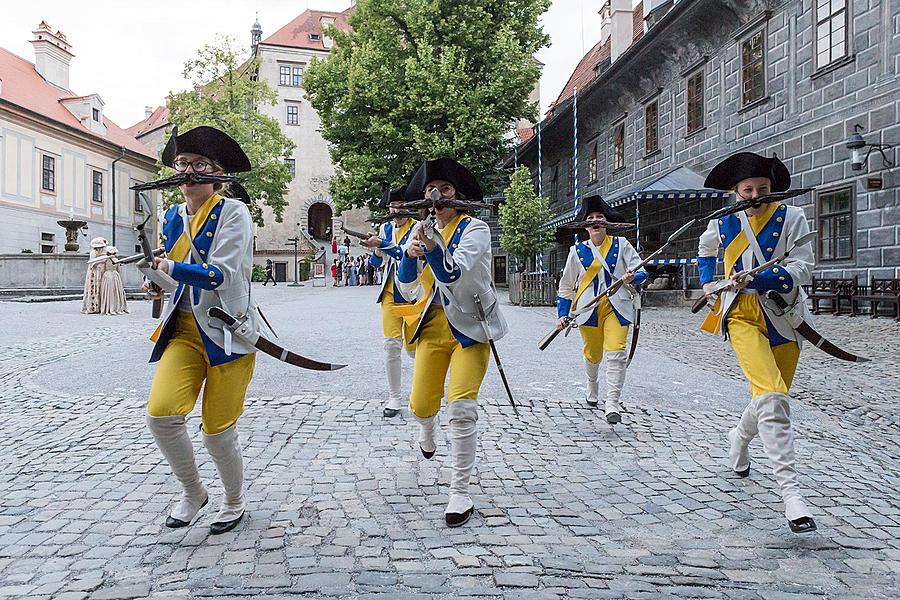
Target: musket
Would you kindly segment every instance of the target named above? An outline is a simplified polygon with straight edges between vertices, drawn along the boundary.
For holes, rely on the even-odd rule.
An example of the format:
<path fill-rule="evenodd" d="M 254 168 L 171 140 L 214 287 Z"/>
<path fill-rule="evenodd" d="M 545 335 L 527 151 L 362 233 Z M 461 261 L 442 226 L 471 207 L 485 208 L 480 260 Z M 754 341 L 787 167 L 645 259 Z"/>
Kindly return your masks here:
<path fill-rule="evenodd" d="M 186 183 L 203 184 L 214 183 L 212 184 L 221 183 L 225 184 L 234 183 L 240 183 L 244 178 L 232 175 L 215 175 L 203 173 L 188 172 L 184 172 L 159 180 L 134 185 L 129 188 L 136 191 L 143 191 L 176 187 Z"/>
<path fill-rule="evenodd" d="M 555 329 L 541 339 L 538 345 L 540 350 L 545 350 L 558 334 L 565 331 L 566 337 L 572 328 L 576 326 L 576 318 L 596 307 L 603 298 L 615 294 L 626 283 L 623 277 L 614 281 L 602 292 L 595 297 L 587 304 L 564 318 L 566 322 L 563 329 Z M 688 230 L 699 219 L 692 219 L 670 235 L 666 241 L 655 251 L 644 259 L 629 272 L 633 273 L 643 268 Z"/>
<path fill-rule="evenodd" d="M 154 257 L 154 251 L 146 234 L 145 230 L 145 226 L 151 217 L 153 213 L 152 207 L 147 200 L 143 191 L 138 190 L 140 198 L 144 207 L 148 214 L 144 221 L 134 226 L 142 251 L 143 258 L 151 269 L 156 269 Z M 152 317 L 155 319 L 161 316 L 163 305 L 163 300 L 162 289 L 152 281 L 149 283 L 150 291 L 153 297 L 152 312 Z"/>
<path fill-rule="evenodd" d="M 373 215 L 367 221 L 376 225 L 380 225 L 384 223 L 389 222 L 395 219 L 418 218 L 420 213 L 409 210 L 400 210 L 400 211 L 383 215 Z"/>
<path fill-rule="evenodd" d="M 102 255 L 88 260 L 86 264 L 90 265 L 98 263 L 108 259 L 112 260 L 116 265 L 126 265 L 135 263 L 145 258 L 145 255 L 142 253 L 129 256 L 121 259 L 113 255 Z M 164 253 L 164 249 L 158 248 L 152 251 L 154 256 L 160 256 Z"/>
<path fill-rule="evenodd" d="M 507 379 L 494 341 L 491 335 L 486 316 L 481 300 L 478 294 L 474 294 L 474 300 L 479 320 L 483 328 L 492 353 L 514 413 L 518 416 L 518 411 Z"/>
<path fill-rule="evenodd" d="M 436 200 L 432 197 L 416 200 L 403 202 L 400 207 L 407 210 L 413 210 L 451 208 L 459 210 L 469 210 L 473 208 L 478 208 L 489 209 L 494 207 L 491 203 L 454 199 L 442 198 L 439 192 Z"/>
<path fill-rule="evenodd" d="M 765 262 L 751 269 L 742 271 L 734 276 L 738 281 L 748 279 L 752 281 L 754 275 L 775 265 L 779 264 L 789 257 L 794 250 L 804 245 L 812 242 L 816 237 L 817 231 L 813 230 L 799 237 L 784 253 Z M 713 310 L 712 297 L 735 287 L 731 277 L 720 281 L 714 284 L 710 291 L 705 293 L 694 302 L 691 309 L 692 313 L 697 313 L 706 306 Z"/>
<path fill-rule="evenodd" d="M 615 232 L 622 231 L 634 228 L 636 224 L 630 223 L 626 223 L 610 222 L 605 219 L 589 219 L 591 220 L 579 221 L 562 225 L 559 228 L 572 229 L 583 229 L 604 227 L 608 232 Z"/>
<path fill-rule="evenodd" d="M 703 219 L 707 221 L 721 218 L 728 215 L 737 213 L 750 208 L 758 207 L 764 204 L 783 201 L 787 199 L 801 195 L 814 190 L 816 188 L 799 188 L 780 192 L 773 192 L 757 198 L 748 200 L 744 199 L 738 201 L 732 205 L 726 206 L 711 213 Z"/>

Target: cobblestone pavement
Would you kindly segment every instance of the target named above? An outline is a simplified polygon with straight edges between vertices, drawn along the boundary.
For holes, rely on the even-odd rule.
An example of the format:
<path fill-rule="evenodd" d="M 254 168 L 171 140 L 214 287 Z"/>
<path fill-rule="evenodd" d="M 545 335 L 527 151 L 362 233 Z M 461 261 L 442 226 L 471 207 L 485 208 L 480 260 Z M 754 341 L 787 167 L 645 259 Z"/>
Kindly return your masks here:
<path fill-rule="evenodd" d="M 473 489 L 478 515 L 463 528 L 451 530 L 442 525 L 448 475 L 446 445 L 441 436 L 436 460 L 426 462 L 414 452 L 415 422 L 406 414 L 389 421 L 379 415 L 384 389 L 378 316 L 373 289 L 278 288 L 258 292 L 283 342 L 309 356 L 352 364 L 338 373 L 305 373 L 261 356 L 241 424 L 248 483 L 249 515 L 235 532 L 208 537 L 212 505 L 194 527 L 170 531 L 161 525 L 177 486 L 143 424 L 144 401 L 152 370 L 146 363 L 151 325 L 148 303 L 132 303 L 132 315 L 105 318 L 78 314 L 79 302 L 33 305 L 0 303 L 4 343 L 0 359 L 0 596 L 65 599 L 246 597 L 461 598 L 897 598 L 900 587 L 900 477 L 898 473 L 898 324 L 885 320 L 820 317 L 816 325 L 836 343 L 877 359 L 865 365 L 838 363 L 807 346 L 796 378 L 794 411 L 801 482 L 816 513 L 820 532 L 802 537 L 788 532 L 772 477 L 758 441 L 751 446 L 754 468 L 751 478 L 737 479 L 726 466 L 723 438 L 747 400 L 746 387 L 725 344 L 696 330 L 698 318 L 683 309 L 647 310 L 640 345 L 626 383 L 624 423 L 613 428 L 583 402 L 578 335 L 560 340 L 541 354 L 535 343 L 553 323 L 552 310 L 504 307 L 513 332 L 498 345 L 519 402 L 521 419 L 514 418 L 492 366 L 482 391 L 477 476 Z M 198 435 L 196 414 L 189 419 L 201 470 L 216 504 L 222 492 Z"/>

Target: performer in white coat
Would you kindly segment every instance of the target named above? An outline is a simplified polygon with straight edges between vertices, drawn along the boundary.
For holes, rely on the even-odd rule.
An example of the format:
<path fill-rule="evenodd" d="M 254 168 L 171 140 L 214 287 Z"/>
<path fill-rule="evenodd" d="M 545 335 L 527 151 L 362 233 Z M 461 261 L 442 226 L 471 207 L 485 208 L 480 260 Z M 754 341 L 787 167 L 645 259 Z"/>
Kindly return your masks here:
<path fill-rule="evenodd" d="M 800 354 L 800 337 L 782 311 L 774 309 L 763 295 L 769 292 L 777 293 L 806 321 L 811 321 L 802 286 L 810 281 L 814 258 L 810 245 L 797 247 L 782 264 L 770 267 L 749 279 L 740 273 L 780 255 L 809 230 L 803 209 L 773 201 L 710 222 L 699 243 L 698 262 L 701 282 L 707 292 L 714 283 L 718 250 L 724 248 L 725 273 L 732 281 L 732 289 L 721 293 L 703 325 L 704 330 L 722 335 L 730 341 L 742 370 L 749 382 L 752 399 L 745 409 L 737 426 L 728 433 L 730 466 L 742 478 L 750 474 L 749 443 L 758 434 L 773 465 L 775 478 L 780 488 L 790 529 L 796 533 L 814 531 L 816 526 L 799 490 L 790 417 L 789 392 Z M 706 187 L 735 192 L 739 199 L 751 200 L 769 193 L 788 190 L 791 182 L 790 172 L 777 157 L 768 158 L 749 152 L 740 152 L 715 165 L 706 180 Z"/>
<path fill-rule="evenodd" d="M 417 299 L 403 313 L 413 331 L 416 354 L 410 408 L 420 424 L 419 445 L 424 458 L 431 458 L 436 450 L 434 435 L 448 370 L 450 374 L 447 388 L 451 475 L 448 505 L 445 510 L 445 521 L 449 527 L 459 527 L 471 517 L 474 506 L 467 489 L 475 461 L 478 392 L 488 367 L 490 352 L 484 324 L 477 319 L 476 294 L 484 307 L 487 327 L 493 339 L 499 340 L 507 331 L 491 276 L 491 234 L 486 223 L 467 214 L 464 201 L 481 201 L 484 194 L 469 170 L 451 158 L 424 161 L 406 189 L 406 201 L 419 200 L 436 189 L 442 198 L 431 207 L 432 216 L 417 224 L 400 264 L 399 283 L 404 297 Z"/>
<path fill-rule="evenodd" d="M 225 496 L 209 532 L 219 534 L 233 529 L 244 516 L 243 465 L 236 422 L 242 413 L 245 394 L 254 370 L 255 348 L 213 323 L 206 312 L 215 305 L 242 320 L 242 331 L 257 331 L 259 320 L 256 306 L 250 297 L 253 248 L 253 232 L 250 211 L 241 200 L 227 198 L 223 183 L 184 183 L 180 187 L 186 201 L 167 210 L 162 225 L 165 257 L 155 258 L 155 270 L 143 265 L 141 272 L 172 295 L 153 338 L 156 343 L 149 362 L 159 362 L 148 399 L 148 426 L 184 492 L 165 523 L 172 528 L 188 526 L 208 500 L 208 493 L 200 479 L 184 418 L 193 410 L 202 386 L 202 438 L 222 480 Z M 250 171 L 250 162 L 236 141 L 217 129 L 201 126 L 179 135 L 174 131 L 163 152 L 161 161 L 179 172 L 193 172 L 213 175 Z"/>
<path fill-rule="evenodd" d="M 616 280 L 622 279 L 628 284 L 641 284 L 648 276 L 647 271 L 632 272 L 642 259 L 625 237 L 610 236 L 606 233 L 610 223 L 621 221 L 621 216 L 606 203 L 599 194 L 584 198 L 576 220 L 587 223 L 588 239 L 571 247 L 559 285 L 558 294 L 558 329 L 562 330 L 566 325 L 571 311 L 588 304 Z M 586 402 L 592 407 L 599 403 L 599 364 L 605 358 L 606 364 L 607 396 L 605 402 L 605 414 L 608 423 L 615 424 L 621 421 L 621 407 L 620 400 L 626 374 L 627 360 L 626 348 L 628 329 L 635 319 L 637 294 L 629 285 L 602 299 L 594 310 L 581 314 L 575 319 L 582 337 L 587 390 Z"/>
<path fill-rule="evenodd" d="M 104 261 L 88 262 L 88 269 L 86 273 L 82 307 L 81 312 L 87 314 L 95 314 L 100 312 L 100 300 L 101 282 L 104 271 Z M 104 237 L 96 237 L 91 240 L 91 251 L 89 257 L 90 261 L 106 254 L 106 249 L 108 242 Z"/>
<path fill-rule="evenodd" d="M 417 221 L 408 217 L 401 207 L 404 200 L 404 188 L 394 188 L 386 191 L 378 207 L 387 209 L 391 215 L 397 215 L 391 220 L 381 225 L 378 235 L 370 237 L 360 243 L 374 250 L 371 262 L 375 268 L 384 268 L 380 292 L 376 301 L 381 305 L 382 328 L 384 339 L 385 361 L 389 391 L 388 399 L 383 411 L 384 416 L 391 417 L 398 415 L 403 403 L 401 368 L 401 356 L 404 343 L 404 320 L 394 312 L 395 305 L 407 303 L 400 290 L 400 286 L 395 282 L 397 275 L 397 268 L 403 253 L 402 247 L 406 244 Z"/>

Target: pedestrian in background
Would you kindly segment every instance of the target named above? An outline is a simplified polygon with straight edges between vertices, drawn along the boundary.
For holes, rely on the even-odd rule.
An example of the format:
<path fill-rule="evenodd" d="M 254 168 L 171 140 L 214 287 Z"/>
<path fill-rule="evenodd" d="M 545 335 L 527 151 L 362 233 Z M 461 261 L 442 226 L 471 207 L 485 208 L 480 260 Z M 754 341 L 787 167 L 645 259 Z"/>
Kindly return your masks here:
<path fill-rule="evenodd" d="M 332 282 L 333 287 L 338 287 L 339 279 L 337 274 L 338 270 L 338 260 L 334 259 L 333 263 L 331 266 L 331 275 L 333 283 Z"/>
<path fill-rule="evenodd" d="M 273 261 L 270 259 L 266 259 L 265 268 L 264 268 L 266 276 L 263 285 L 265 287 L 270 280 L 274 283 L 273 284 L 277 286 L 277 283 L 274 278 L 273 273 Z"/>
<path fill-rule="evenodd" d="M 344 284 L 346 286 L 345 273 L 345 266 L 342 261 L 338 260 L 336 263 L 335 284 L 336 287 L 340 287 L 343 280 Z"/>
<path fill-rule="evenodd" d="M 357 286 L 359 282 L 358 277 L 359 272 L 358 265 L 358 259 L 353 259 L 350 263 L 350 286 Z"/>
<path fill-rule="evenodd" d="M 337 238 L 338 237 L 334 236 L 331 244 L 332 254 L 337 254 L 338 252 L 338 245 Z"/>

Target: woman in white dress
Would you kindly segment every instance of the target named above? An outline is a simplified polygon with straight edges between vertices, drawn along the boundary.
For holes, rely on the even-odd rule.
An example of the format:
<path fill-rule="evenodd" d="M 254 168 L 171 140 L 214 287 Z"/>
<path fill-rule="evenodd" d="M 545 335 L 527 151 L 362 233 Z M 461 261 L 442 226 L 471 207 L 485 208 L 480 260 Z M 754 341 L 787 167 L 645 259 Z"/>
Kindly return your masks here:
<path fill-rule="evenodd" d="M 83 303 L 81 312 L 87 314 L 96 314 L 100 312 L 100 297 L 101 279 L 104 269 L 104 263 L 108 261 L 101 261 L 87 265 L 89 266 L 86 274 L 83 298 Z M 91 252 L 89 258 L 93 259 L 106 254 L 107 240 L 102 237 L 97 237 L 91 240 Z"/>
<path fill-rule="evenodd" d="M 100 285 L 100 314 L 121 314 L 128 313 L 127 303 L 122 280 L 119 271 L 118 262 L 112 258 L 118 253 L 116 246 L 108 246 L 106 250 L 109 259 L 100 263 L 103 267 Z"/>

